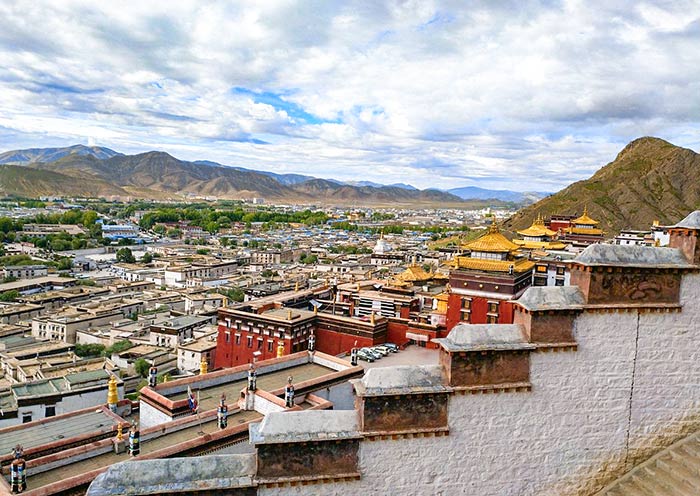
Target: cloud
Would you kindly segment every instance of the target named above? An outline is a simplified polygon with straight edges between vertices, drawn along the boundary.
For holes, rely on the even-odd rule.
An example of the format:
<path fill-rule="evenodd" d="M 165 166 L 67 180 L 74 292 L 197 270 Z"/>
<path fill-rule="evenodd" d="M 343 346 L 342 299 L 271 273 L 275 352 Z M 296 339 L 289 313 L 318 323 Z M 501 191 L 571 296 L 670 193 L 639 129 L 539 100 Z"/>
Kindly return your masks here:
<path fill-rule="evenodd" d="M 10 0 L 0 3 L 0 109 L 0 134 L 4 148 L 80 143 L 89 135 L 95 142 L 127 153 L 163 148 L 183 159 L 207 159 L 238 166 L 339 178 L 446 188 L 467 185 L 530 190 L 554 190 L 587 176 L 606 163 L 630 140 L 649 133 L 698 150 L 700 103 L 700 1 L 589 4 L 581 1 L 533 2 L 385 1 L 381 2 L 271 1 L 174 1 L 165 6 L 151 2 L 88 2 L 83 0 L 22 2 Z"/>

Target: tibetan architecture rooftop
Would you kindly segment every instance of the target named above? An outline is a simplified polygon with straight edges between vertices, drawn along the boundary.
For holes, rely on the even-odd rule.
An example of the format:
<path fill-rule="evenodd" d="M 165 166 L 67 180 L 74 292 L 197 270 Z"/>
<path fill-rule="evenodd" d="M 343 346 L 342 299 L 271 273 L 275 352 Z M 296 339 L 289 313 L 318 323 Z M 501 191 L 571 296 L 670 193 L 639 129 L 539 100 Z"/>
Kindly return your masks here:
<path fill-rule="evenodd" d="M 253 478 L 256 468 L 256 457 L 251 454 L 240 454 L 236 455 L 210 455 L 193 458 L 180 458 L 145 460 L 140 462 L 142 468 L 138 477 L 134 477 L 133 463 L 117 463 L 106 472 L 99 475 L 90 487 L 89 495 L 94 496 L 111 496 L 117 494 L 158 494 L 166 490 L 176 493 L 203 491 L 222 494 L 231 493 L 231 488 L 243 488 L 253 486 Z"/>
<path fill-rule="evenodd" d="M 309 411 L 270 412 L 260 423 L 250 425 L 249 429 L 251 442 L 255 444 L 267 444 L 342 439 L 360 438 L 358 415 L 355 410 L 317 410 Z"/>
<path fill-rule="evenodd" d="M 585 298 L 583 293 L 578 286 L 553 287 L 538 287 L 530 286 L 517 301 L 517 304 L 529 311 L 541 311 L 571 309 L 582 309 L 585 304 Z"/>
<path fill-rule="evenodd" d="M 515 350 L 532 349 L 536 346 L 529 343 L 523 326 L 518 324 L 459 324 L 452 329 L 447 337 L 432 340 L 437 343 L 444 349 L 449 352 L 503 350 Z"/>
<path fill-rule="evenodd" d="M 467 250 L 482 252 L 501 253 L 509 253 L 518 249 L 519 247 L 506 238 L 503 234 L 501 234 L 496 223 L 493 223 L 486 234 L 475 240 L 465 244 L 461 247 Z"/>
<path fill-rule="evenodd" d="M 362 378 L 352 381 L 357 394 L 361 396 L 382 396 L 392 394 L 409 394 L 437 392 L 446 392 L 450 389 L 444 386 L 443 369 L 438 365 L 430 365 L 410 366 L 404 366 L 384 367 L 369 369 Z"/>
<path fill-rule="evenodd" d="M 700 229 L 700 209 L 692 212 L 687 216 L 676 224 L 668 227 L 675 228 Z"/>
<path fill-rule="evenodd" d="M 582 216 L 579 217 L 571 221 L 573 225 L 590 225 L 594 226 L 600 224 L 600 222 L 591 218 L 588 214 L 587 207 L 585 207 Z"/>
<path fill-rule="evenodd" d="M 549 229 L 544 225 L 544 221 L 542 217 L 538 215 L 536 219 L 533 222 L 531 226 L 526 229 L 516 232 L 522 236 L 535 237 L 545 237 L 543 236 L 551 237 L 557 234 L 556 232 Z"/>
<path fill-rule="evenodd" d="M 685 258 L 681 251 L 675 248 L 664 248 L 640 246 L 630 246 L 606 244 L 593 244 L 584 249 L 574 262 L 581 265 L 590 266 L 635 267 L 666 268 L 674 268 L 683 269 L 696 267 Z"/>

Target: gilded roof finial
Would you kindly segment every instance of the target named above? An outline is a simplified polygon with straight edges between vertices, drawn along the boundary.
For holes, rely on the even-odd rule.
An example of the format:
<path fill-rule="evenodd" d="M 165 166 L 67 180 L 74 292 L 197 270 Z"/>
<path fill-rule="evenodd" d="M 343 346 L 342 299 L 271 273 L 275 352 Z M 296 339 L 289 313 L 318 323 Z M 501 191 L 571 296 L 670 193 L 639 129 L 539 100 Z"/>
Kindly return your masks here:
<path fill-rule="evenodd" d="M 490 234 L 499 233 L 499 227 L 496 219 L 494 217 L 494 219 L 491 224 L 488 231 Z"/>

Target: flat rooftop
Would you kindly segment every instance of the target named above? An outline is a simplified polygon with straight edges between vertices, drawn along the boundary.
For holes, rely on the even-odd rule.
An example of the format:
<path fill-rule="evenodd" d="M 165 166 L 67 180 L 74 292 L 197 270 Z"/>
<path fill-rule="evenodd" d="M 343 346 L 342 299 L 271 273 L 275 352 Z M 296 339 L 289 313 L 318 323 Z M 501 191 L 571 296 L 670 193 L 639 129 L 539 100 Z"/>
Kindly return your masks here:
<path fill-rule="evenodd" d="M 96 407 L 96 410 L 78 415 L 60 418 L 43 423 L 26 427 L 21 429 L 11 430 L 6 429 L 0 430 L 0 454 L 10 453 L 17 444 L 21 444 L 26 449 L 47 444 L 92 432 L 103 431 L 111 431 L 118 421 Z"/>
<path fill-rule="evenodd" d="M 77 461 L 74 463 L 43 472 L 35 475 L 29 469 L 27 480 L 28 487 L 33 489 L 76 476 L 120 462 L 130 460 L 128 453 L 117 454 L 111 451 L 98 456 Z M 196 423 L 192 426 L 181 430 L 169 433 L 153 439 L 143 440 L 143 432 L 140 444 L 140 455 L 146 455 L 171 446 L 195 439 L 201 436 L 219 431 L 217 420 L 215 416 L 200 424 Z M 254 411 L 239 411 L 234 413 L 229 413 L 228 420 L 229 428 L 237 426 L 246 422 L 262 418 L 262 414 Z M 128 438 L 128 430 L 123 432 Z"/>
<path fill-rule="evenodd" d="M 313 379 L 336 372 L 336 370 L 312 363 L 300 365 L 265 374 L 259 374 L 257 378 L 257 388 L 267 391 L 272 391 L 283 388 L 287 383 L 287 378 L 291 375 L 293 379 L 293 384 Z M 200 390 L 195 389 L 193 384 L 193 391 L 196 395 L 199 390 L 199 404 L 202 412 L 217 408 L 219 403 L 221 394 L 225 392 L 228 402 L 236 400 L 241 390 L 247 386 L 247 378 L 232 382 L 228 382 Z M 187 391 L 169 395 L 159 392 L 169 399 L 175 401 L 187 398 Z"/>

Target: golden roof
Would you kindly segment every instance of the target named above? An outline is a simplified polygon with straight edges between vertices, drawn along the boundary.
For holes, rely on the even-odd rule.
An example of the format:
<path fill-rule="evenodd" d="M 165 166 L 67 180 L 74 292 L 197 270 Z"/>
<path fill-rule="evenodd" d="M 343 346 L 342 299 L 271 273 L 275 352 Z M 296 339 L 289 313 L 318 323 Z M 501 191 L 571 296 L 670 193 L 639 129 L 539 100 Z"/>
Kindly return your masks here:
<path fill-rule="evenodd" d="M 510 261 L 506 260 L 495 260 L 474 258 L 463 256 L 459 256 L 454 259 L 453 267 L 457 268 L 461 268 L 497 272 L 509 272 L 512 266 L 515 273 L 520 273 L 530 271 L 534 266 L 534 262 L 524 259 L 519 259 Z"/>
<path fill-rule="evenodd" d="M 530 227 L 525 230 L 517 231 L 519 235 L 526 236 L 537 237 L 546 236 L 551 237 L 557 234 L 556 232 L 549 229 L 544 225 L 544 220 L 539 214 Z"/>
<path fill-rule="evenodd" d="M 513 241 L 522 248 L 530 250 L 560 250 L 566 248 L 566 244 L 561 242 L 555 241 L 533 241 L 519 240 L 517 239 Z"/>
<path fill-rule="evenodd" d="M 592 235 L 601 236 L 605 233 L 601 229 L 595 228 L 584 228 L 570 227 L 565 229 L 565 232 L 569 234 L 575 234 Z"/>
<path fill-rule="evenodd" d="M 599 221 L 597 221 L 588 216 L 587 205 L 584 209 L 583 215 L 573 220 L 571 224 L 595 225 L 599 225 Z"/>
<path fill-rule="evenodd" d="M 434 276 L 434 274 L 427 272 L 420 266 L 416 264 L 412 264 L 402 273 L 395 277 L 400 281 L 411 282 L 422 282 L 431 280 Z"/>
<path fill-rule="evenodd" d="M 486 234 L 475 240 L 462 246 L 462 248 L 474 251 L 481 252 L 508 253 L 517 250 L 518 246 L 510 241 L 504 236 L 499 231 L 497 223 L 494 221 Z"/>

